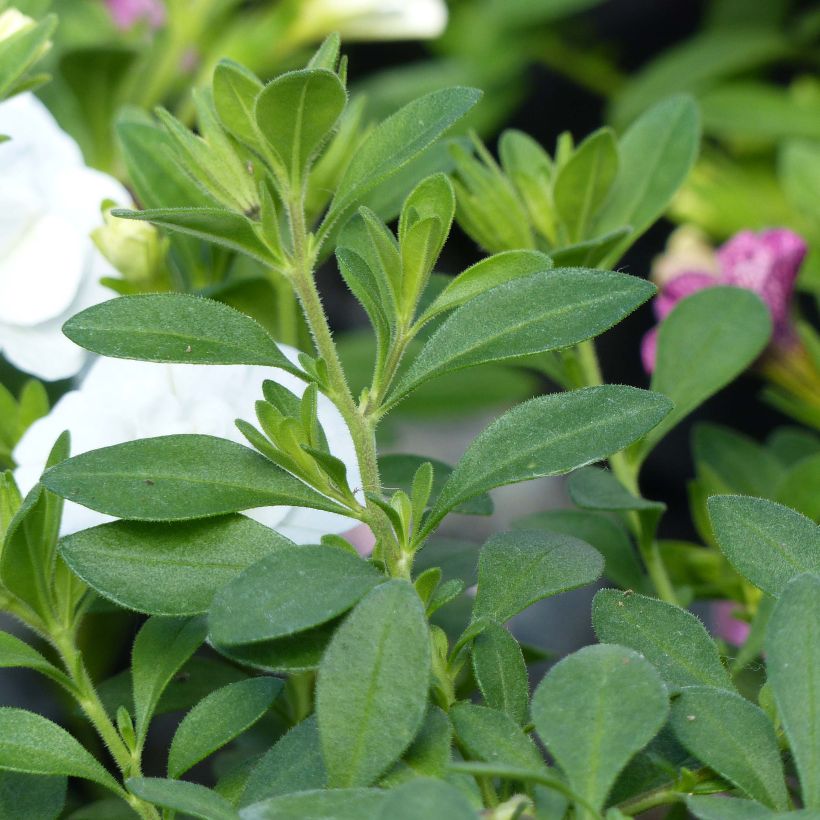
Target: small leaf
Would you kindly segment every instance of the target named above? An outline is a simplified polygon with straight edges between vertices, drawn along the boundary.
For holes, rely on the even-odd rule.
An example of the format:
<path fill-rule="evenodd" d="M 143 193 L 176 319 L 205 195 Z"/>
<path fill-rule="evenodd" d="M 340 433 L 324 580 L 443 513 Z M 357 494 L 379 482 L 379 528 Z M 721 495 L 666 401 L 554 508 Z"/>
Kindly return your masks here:
<path fill-rule="evenodd" d="M 428 820 L 475 820 L 478 816 L 467 797 L 457 788 L 441 780 L 428 778 L 417 778 L 390 791 L 386 799 L 375 816 L 376 820 L 417 820 L 421 818 Z"/>
<path fill-rule="evenodd" d="M 196 783 L 158 778 L 138 777 L 127 780 L 126 785 L 131 792 L 141 799 L 167 809 L 182 812 L 186 815 L 205 820 L 238 820 L 239 815 L 229 802 L 214 791 Z"/>
<path fill-rule="evenodd" d="M 122 518 L 146 521 L 177 521 L 214 516 L 255 507 L 284 505 L 303 506 L 345 514 L 345 510 L 257 453 L 235 442 L 210 436 L 183 434 L 137 440 L 84 453 L 47 470 L 42 482 L 55 493 L 92 509 Z"/>
<path fill-rule="evenodd" d="M 563 348 L 595 336 L 616 324 L 653 295 L 654 287 L 644 280 L 618 273 L 580 269 L 554 269 L 523 278 L 513 279 L 465 303 L 443 322 L 423 347 L 390 395 L 389 402 L 394 403 L 427 380 L 444 373 L 489 362 Z"/>
<path fill-rule="evenodd" d="M 587 544 L 570 536 L 539 531 L 515 531 L 494 536 L 480 549 L 478 586 L 473 611 L 474 619 L 486 617 L 503 623 L 536 602 L 546 597 L 591 583 L 601 576 L 604 562 L 600 554 Z"/>
<path fill-rule="evenodd" d="M 288 731 L 261 757 L 251 772 L 241 798 L 240 805 L 244 806 L 281 795 L 324 788 L 327 780 L 327 774 L 321 751 L 320 739 L 315 715 L 311 715 Z"/>
<path fill-rule="evenodd" d="M 259 130 L 281 165 L 283 171 L 294 190 L 298 189 L 310 164 L 336 124 L 346 105 L 347 97 L 344 87 L 336 74 L 325 69 L 312 68 L 289 72 L 281 75 L 266 85 L 256 99 L 255 116 Z"/>
<path fill-rule="evenodd" d="M 258 677 L 237 682 L 216 690 L 201 701 L 185 716 L 177 729 L 170 746 L 168 761 L 168 776 L 177 779 L 200 761 L 228 743 L 255 723 L 263 716 L 284 686 L 281 680 L 270 677 Z"/>
<path fill-rule="evenodd" d="M 720 549 L 738 572 L 769 595 L 778 596 L 790 579 L 804 572 L 820 573 L 820 528 L 813 521 L 786 507 L 768 500 L 741 496 L 713 496 L 707 501 L 713 529 Z"/>
<path fill-rule="evenodd" d="M 204 521 L 165 524 L 118 521 L 83 530 L 60 540 L 60 553 L 73 572 L 101 595 L 124 607 L 154 615 L 178 616 L 199 614 L 207 611 L 216 591 L 274 550 L 288 546 L 292 543 L 275 531 L 241 515 L 232 515 Z"/>
<path fill-rule="evenodd" d="M 506 628 L 496 623 L 489 623 L 473 642 L 471 652 L 474 675 L 487 706 L 506 714 L 520 726 L 526 722 L 529 702 L 529 690 L 526 664 L 519 644 Z"/>
<path fill-rule="evenodd" d="M 100 355 L 145 361 L 202 364 L 244 364 L 277 367 L 300 376 L 301 371 L 288 360 L 265 329 L 247 315 L 216 301 L 182 294 L 150 294 L 122 297 L 95 305 L 75 315 L 64 324 L 63 331 L 75 343 Z"/>
<path fill-rule="evenodd" d="M 653 428 L 669 412 L 671 405 L 668 399 L 658 394 L 625 386 L 607 385 L 540 397 L 515 407 L 496 420 L 474 440 L 456 467 L 441 493 L 426 529 L 431 529 L 448 511 L 464 501 L 492 488 L 545 476 L 562 474 L 600 459 L 618 451 Z"/>
<path fill-rule="evenodd" d="M 0 769 L 40 775 L 65 775 L 90 780 L 116 792 L 121 791 L 115 780 L 105 769 L 73 736 L 51 721 L 37 714 L 20 709 L 0 706 Z"/>
<path fill-rule="evenodd" d="M 736 694 L 711 687 L 694 686 L 684 688 L 681 695 L 673 702 L 670 720 L 675 733 L 682 744 L 703 763 L 737 786 L 749 796 L 773 808 L 784 811 L 789 803 L 783 773 L 783 768 L 774 731 L 767 717 L 758 707 Z"/>
<path fill-rule="evenodd" d="M 808 809 L 820 810 L 820 714 L 817 709 L 820 702 L 820 576 L 804 574 L 794 579 L 784 588 L 771 616 L 766 632 L 766 654 L 767 680 L 773 691 L 779 717 L 782 722 L 800 777 L 803 805 Z"/>
<path fill-rule="evenodd" d="M 261 81 L 250 71 L 241 65 L 230 60 L 224 59 L 218 63 L 213 75 L 213 96 L 215 108 L 223 126 L 241 141 L 251 146 L 256 143 L 259 135 L 256 126 L 254 111 L 256 99 L 264 87 Z"/>
<path fill-rule="evenodd" d="M 306 791 L 294 794 L 283 795 L 250 805 L 243 809 L 240 814 L 242 820 L 348 820 L 361 820 L 374 817 L 390 793 L 383 789 L 345 788 L 341 789 Z"/>
<path fill-rule="evenodd" d="M 234 646 L 281 638 L 324 624 L 348 610 L 385 578 L 373 566 L 357 556 L 331 546 L 309 545 L 279 549 L 249 568 L 218 592 L 210 609 L 209 620 L 211 635 L 215 643 L 221 646 Z"/>
<path fill-rule="evenodd" d="M 628 649 L 613 645 L 599 645 L 584 648 L 563 659 L 551 669 L 533 695 L 532 714 L 537 732 L 562 769 L 573 789 L 597 809 L 602 807 L 617 776 L 633 755 L 649 743 L 665 722 L 669 710 L 666 689 L 654 668 L 640 655 Z"/>
<path fill-rule="evenodd" d="M 687 807 L 698 820 L 774 820 L 788 816 L 793 813 L 776 813 L 760 803 L 749 800 L 719 796 L 689 795 L 686 800 Z M 801 812 L 794 812 L 795 820 L 800 816 Z M 806 816 L 803 820 L 811 820 Z"/>
<path fill-rule="evenodd" d="M 163 692 L 174 676 L 204 641 L 207 629 L 202 617 L 188 619 L 151 617 L 141 628 L 134 642 L 132 652 L 132 672 L 135 725 L 138 743 L 144 741 L 149 723 Z"/>
<path fill-rule="evenodd" d="M 426 710 L 431 671 L 431 646 L 424 609 L 411 584 L 394 579 L 374 589 L 356 607 L 336 633 L 324 656 L 319 672 L 316 696 L 316 709 L 330 788 L 370 784 L 391 765 L 409 745 L 421 725 Z"/>
<path fill-rule="evenodd" d="M 696 684 L 703 684 L 734 691 L 729 674 L 721 662 L 717 647 L 702 624 L 695 615 L 669 603 L 641 595 L 613 590 L 601 590 L 596 594 L 593 604 L 593 626 L 600 642 L 627 646 L 644 655 L 655 667 L 667 684 L 676 688 Z"/>
<path fill-rule="evenodd" d="M 59 684 L 65 688 L 71 690 L 72 685 L 66 675 L 48 661 L 35 649 L 17 637 L 5 631 L 0 631 L 0 668 L 27 668 L 35 670 Z"/>
<path fill-rule="evenodd" d="M 568 481 L 568 490 L 573 502 L 580 508 L 609 511 L 646 511 L 660 513 L 667 508 L 662 502 L 651 501 L 634 495 L 627 490 L 610 471 L 594 467 L 585 467 L 573 472 Z"/>
<path fill-rule="evenodd" d="M 447 714 L 437 706 L 430 705 L 422 725 L 412 743 L 402 757 L 384 777 L 380 785 L 392 788 L 398 784 L 420 776 L 443 777 L 451 760 L 453 730 Z"/>
<path fill-rule="evenodd" d="M 682 300 L 661 324 L 659 329 L 656 364 L 651 383 L 652 389 L 669 397 L 674 402 L 674 411 L 637 446 L 637 457 L 642 460 L 666 434 L 699 405 L 738 376 L 758 357 L 769 341 L 772 326 L 769 312 L 757 295 L 745 289 L 734 287 L 713 287 L 696 293 Z"/>

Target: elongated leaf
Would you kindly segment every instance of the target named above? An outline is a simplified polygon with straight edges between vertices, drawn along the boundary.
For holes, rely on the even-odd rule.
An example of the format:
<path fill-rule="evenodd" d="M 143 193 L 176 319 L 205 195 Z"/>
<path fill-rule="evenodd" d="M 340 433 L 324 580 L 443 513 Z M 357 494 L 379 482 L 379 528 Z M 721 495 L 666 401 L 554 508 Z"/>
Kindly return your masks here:
<path fill-rule="evenodd" d="M 673 96 L 656 105 L 645 113 L 627 130 L 618 143 L 620 163 L 616 180 L 595 224 L 595 234 L 603 234 L 629 224 L 633 230 L 602 262 L 604 267 L 614 264 L 628 247 L 637 239 L 663 214 L 674 195 L 685 180 L 697 157 L 700 139 L 700 126 L 697 106 L 691 96 Z"/>
<path fill-rule="evenodd" d="M 820 573 L 820 528 L 811 520 L 784 506 L 768 500 L 741 496 L 714 496 L 707 502 L 714 532 L 721 550 L 738 572 L 770 595 L 778 596 L 790 579 L 804 572 Z"/>
<path fill-rule="evenodd" d="M 425 381 L 443 373 L 488 362 L 566 347 L 594 336 L 613 326 L 650 297 L 655 290 L 649 282 L 622 274 L 581 269 L 555 269 L 528 277 L 514 279 L 470 300 L 446 319 L 424 346 L 392 392 L 389 401 L 395 402 Z"/>
<path fill-rule="evenodd" d="M 545 476 L 562 474 L 605 457 L 621 449 L 654 427 L 670 411 L 671 403 L 664 396 L 630 387 L 607 385 L 540 397 L 513 408 L 494 422 L 474 440 L 458 464 L 440 495 L 427 527 L 431 529 L 448 511 L 464 501 L 494 487 Z"/>
<path fill-rule="evenodd" d="M 391 788 L 397 784 L 420 776 L 443 777 L 451 760 L 453 730 L 447 714 L 437 706 L 430 705 L 422 725 L 415 738 L 402 757 L 388 773 L 382 778 L 381 785 Z"/>
<path fill-rule="evenodd" d="M 721 796 L 690 795 L 685 803 L 694 816 L 701 820 L 773 820 L 794 814 L 794 820 L 798 820 L 801 812 L 789 813 L 778 813 L 755 801 Z M 804 820 L 811 820 L 807 816 Z"/>
<path fill-rule="evenodd" d="M 344 87 L 336 73 L 325 69 L 312 68 L 284 73 L 266 85 L 256 99 L 255 116 L 259 130 L 280 162 L 292 186 L 297 189 L 311 161 L 334 127 L 346 105 L 347 97 Z"/>
<path fill-rule="evenodd" d="M 260 642 L 288 636 L 326 623 L 349 609 L 384 578 L 373 566 L 352 554 L 332 546 L 311 545 L 293 547 L 277 550 L 247 570 L 217 593 L 210 610 L 209 619 L 211 634 L 217 645 L 232 646 Z"/>
<path fill-rule="evenodd" d="M 186 815 L 207 820 L 238 820 L 239 815 L 229 802 L 214 791 L 196 783 L 158 778 L 130 778 L 126 783 L 130 792 L 144 800 L 167 809 L 182 812 Z"/>
<path fill-rule="evenodd" d="M 271 529 L 240 514 L 205 521 L 164 524 L 119 521 L 105 524 L 67 536 L 60 541 L 60 553 L 73 572 L 100 594 L 122 606 L 153 615 L 182 616 L 207 612 L 216 591 L 274 550 L 290 545 L 290 541 Z"/>
<path fill-rule="evenodd" d="M 766 635 L 767 679 L 773 691 L 779 716 L 782 721 L 799 774 L 804 807 L 820 811 L 820 679 L 820 576 L 804 574 L 794 579 L 785 587 L 769 621 Z"/>
<path fill-rule="evenodd" d="M 426 778 L 417 778 L 391 791 L 375 817 L 379 820 L 417 820 L 421 818 L 428 820 L 476 820 L 478 814 L 462 791 L 438 779 Z"/>
<path fill-rule="evenodd" d="M 604 562 L 599 553 L 584 542 L 570 536 L 534 530 L 505 533 L 494 536 L 483 545 L 479 559 L 478 587 L 473 610 L 474 618 L 486 617 L 503 623 L 537 601 L 549 596 L 591 583 L 602 574 Z"/>
<path fill-rule="evenodd" d="M 139 211 L 127 209 L 113 209 L 112 215 L 119 218 L 151 222 L 167 229 L 200 239 L 212 242 L 225 248 L 247 254 L 263 264 L 270 264 L 275 259 L 264 243 L 259 239 L 249 218 L 237 212 L 215 208 L 188 208 L 151 209 Z"/>
<path fill-rule="evenodd" d="M 261 81 L 251 72 L 243 66 L 228 59 L 222 59 L 214 70 L 213 83 L 213 97 L 215 109 L 223 126 L 241 141 L 251 146 L 255 144 L 259 135 L 256 126 L 254 110 L 257 97 L 264 87 Z"/>
<path fill-rule="evenodd" d="M 328 214 L 322 226 L 324 232 L 362 201 L 365 195 L 394 175 L 431 145 L 478 101 L 482 92 L 475 89 L 454 87 L 435 91 L 406 105 L 374 129 L 351 160 L 339 184 Z"/>
<path fill-rule="evenodd" d="M 661 438 L 699 405 L 735 378 L 753 362 L 768 343 L 771 332 L 770 314 L 759 298 L 748 290 L 729 287 L 714 287 L 699 292 L 681 301 L 662 323 L 659 330 L 656 366 L 653 374 L 651 388 L 669 397 L 674 403 L 674 410 L 637 448 L 639 458 L 644 458 Z"/>
<path fill-rule="evenodd" d="M 471 266 L 452 280 L 436 298 L 432 305 L 424 312 L 422 321 L 426 321 L 442 312 L 456 308 L 473 298 L 491 289 L 515 279 L 528 277 L 553 268 L 552 259 L 541 252 L 530 250 L 516 250 L 498 253 L 486 258 Z"/>
<path fill-rule="evenodd" d="M 143 625 L 134 642 L 132 652 L 132 674 L 135 727 L 138 740 L 144 739 L 152 716 L 161 696 L 173 677 L 204 641 L 206 634 L 205 619 L 198 617 L 189 619 L 152 617 Z"/>
<path fill-rule="evenodd" d="M 506 714 L 521 726 L 526 721 L 529 699 L 529 691 L 526 664 L 519 644 L 506 628 L 496 623 L 490 623 L 473 642 L 471 651 L 474 675 L 487 706 Z"/>
<path fill-rule="evenodd" d="M 734 691 L 728 672 L 722 664 L 716 646 L 696 616 L 674 605 L 642 595 L 611 590 L 602 590 L 596 594 L 593 604 L 593 626 L 600 642 L 627 646 L 644 655 L 655 667 L 668 685 L 678 687 L 696 684 L 703 684 Z"/>
<path fill-rule="evenodd" d="M 28 644 L 8 632 L 0 631 L 0 668 L 27 668 L 35 670 L 65 687 L 69 689 L 71 685 L 66 675 L 49 662 L 43 655 Z"/>
<path fill-rule="evenodd" d="M 515 721 L 505 713 L 483 706 L 466 703 L 461 703 L 453 707 L 449 713 L 456 735 L 468 752 L 471 758 L 532 771 L 543 771 L 546 767 L 536 746 Z"/>
<path fill-rule="evenodd" d="M 234 683 L 213 692 L 197 704 L 184 718 L 177 729 L 170 747 L 168 761 L 168 776 L 177 779 L 200 761 L 238 736 L 263 716 L 283 687 L 283 681 L 272 677 L 258 677 Z"/>
<path fill-rule="evenodd" d="M 594 467 L 586 467 L 574 472 L 570 477 L 568 483 L 568 490 L 573 502 L 580 508 L 609 511 L 644 511 L 660 513 L 666 508 L 664 504 L 635 496 L 624 487 L 610 471 Z"/>
<path fill-rule="evenodd" d="M 22 817 L 40 820 L 55 820 L 61 813 L 64 805 L 66 793 L 66 778 L 59 776 L 43 776 L 27 774 L 0 769 L 0 820 L 17 820 Z"/>
<path fill-rule="evenodd" d="M 325 654 L 320 668 L 316 696 L 316 709 L 330 787 L 335 788 L 370 784 L 405 751 L 421 725 L 426 709 L 431 670 L 431 649 L 424 609 L 412 585 L 395 579 L 375 588 L 357 606 L 338 631 Z"/>
<path fill-rule="evenodd" d="M 321 750 L 315 713 L 298 724 L 276 742 L 270 750 L 261 757 L 251 772 L 241 798 L 240 805 L 244 806 L 281 795 L 324 788 L 327 780 L 327 774 Z"/>
<path fill-rule="evenodd" d="M 0 707 L 0 769 L 40 775 L 65 775 L 90 780 L 115 791 L 119 789 L 115 780 L 105 769 L 74 737 L 51 721 L 37 714 L 16 708 Z"/>
<path fill-rule="evenodd" d="M 390 793 L 381 789 L 353 788 L 347 789 L 317 790 L 279 796 L 245 807 L 240 813 L 241 820 L 331 820 L 357 820 L 374 817 Z"/>
<path fill-rule="evenodd" d="M 345 510 L 255 452 L 232 441 L 204 435 L 171 435 L 133 441 L 88 452 L 54 466 L 43 475 L 43 483 L 55 493 L 96 510 L 122 518 L 146 521 L 178 521 L 213 516 L 261 506 L 291 505 L 311 507 L 344 514 Z"/>
<path fill-rule="evenodd" d="M 219 302 L 183 294 L 149 294 L 119 298 L 93 306 L 77 314 L 67 321 L 63 328 L 64 333 L 77 344 L 99 354 L 112 357 L 159 362 L 174 362 L 198 364 L 245 364 L 277 367 L 298 375 L 302 372 L 288 360 L 264 328 L 248 316 Z"/>
<path fill-rule="evenodd" d="M 768 719 L 761 709 L 737 694 L 709 687 L 694 686 L 684 688 L 681 695 L 672 704 L 671 723 L 679 740 L 697 758 L 753 798 L 772 808 L 785 811 L 789 803 L 783 774 L 783 768 L 774 731 Z"/>
<path fill-rule="evenodd" d="M 634 754 L 644 747 L 662 727 L 669 710 L 666 690 L 657 672 L 642 656 L 628 649 L 613 644 L 585 647 L 564 659 L 551 669 L 534 693 L 531 710 L 537 732 L 562 769 L 573 789 L 598 809 L 603 806 L 616 777 Z"/>

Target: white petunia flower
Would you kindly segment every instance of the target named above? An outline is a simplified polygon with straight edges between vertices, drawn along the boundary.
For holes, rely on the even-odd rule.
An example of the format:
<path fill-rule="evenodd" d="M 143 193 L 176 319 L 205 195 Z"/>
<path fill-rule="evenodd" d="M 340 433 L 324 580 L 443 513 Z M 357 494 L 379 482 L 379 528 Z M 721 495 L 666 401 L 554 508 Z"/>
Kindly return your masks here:
<path fill-rule="evenodd" d="M 208 434 L 248 444 L 233 424 L 236 417 L 255 423 L 254 402 L 262 397 L 262 381 L 270 378 L 300 396 L 306 387 L 303 381 L 281 370 L 256 366 L 206 366 L 183 364 L 161 364 L 102 358 L 95 361 L 79 388 L 62 396 L 49 415 L 35 422 L 26 432 L 12 454 L 18 466 L 15 475 L 22 492 L 28 492 L 38 480 L 52 445 L 64 429 L 70 431 L 72 455 L 140 438 L 186 433 Z M 324 533 L 343 533 L 356 525 L 357 521 L 325 511 L 282 506 L 250 510 L 247 514 L 298 543 L 317 543 Z M 347 464 L 349 486 L 355 491 L 362 486 L 353 442 L 339 411 L 326 396 L 318 394 L 318 416 L 333 454 Z M 113 520 L 108 516 L 66 501 L 61 533 L 66 534 Z M 295 363 L 297 351 L 282 345 L 283 352 Z"/>
<path fill-rule="evenodd" d="M 0 144 L 0 353 L 18 368 L 48 381 L 74 376 L 87 360 L 87 353 L 61 334 L 63 321 L 88 306 L 109 298 L 111 294 L 99 284 L 100 277 L 118 275 L 92 244 L 89 233 L 102 222 L 100 204 L 107 199 L 129 204 L 130 196 L 122 185 L 109 176 L 86 166 L 75 140 L 62 131 L 47 108 L 33 94 L 22 94 L 0 104 L 0 133 L 9 135 L 11 139 Z"/>
<path fill-rule="evenodd" d="M 291 35 L 306 42 L 320 39 L 333 31 L 338 31 L 343 40 L 383 40 L 432 39 L 440 36 L 446 27 L 448 16 L 447 6 L 444 0 L 306 0 L 300 6 L 300 14 L 294 25 Z"/>

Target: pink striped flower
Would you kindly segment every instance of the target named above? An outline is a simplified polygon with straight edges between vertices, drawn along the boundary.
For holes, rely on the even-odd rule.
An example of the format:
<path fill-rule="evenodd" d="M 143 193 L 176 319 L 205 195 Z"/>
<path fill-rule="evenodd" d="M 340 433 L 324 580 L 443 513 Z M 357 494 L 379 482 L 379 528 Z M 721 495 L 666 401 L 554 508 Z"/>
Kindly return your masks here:
<path fill-rule="evenodd" d="M 166 9 L 163 0 L 105 0 L 115 26 L 124 31 L 130 29 L 142 21 L 146 21 L 150 28 L 156 30 L 164 25 L 166 17 Z"/>
<path fill-rule="evenodd" d="M 787 346 L 794 336 L 789 317 L 789 308 L 798 272 L 807 251 L 806 243 L 799 235 L 787 229 L 779 228 L 760 232 L 744 231 L 738 233 L 715 252 L 716 269 L 682 270 L 668 277 L 668 270 L 675 267 L 674 256 L 676 252 L 672 241 L 670 251 L 662 257 L 655 269 L 667 272 L 660 283 L 660 291 L 653 305 L 659 324 L 667 317 L 679 301 L 700 290 L 718 285 L 742 287 L 755 292 L 769 308 L 774 324 L 773 343 L 778 346 Z M 644 368 L 651 373 L 655 367 L 658 325 L 645 335 L 640 349 Z"/>

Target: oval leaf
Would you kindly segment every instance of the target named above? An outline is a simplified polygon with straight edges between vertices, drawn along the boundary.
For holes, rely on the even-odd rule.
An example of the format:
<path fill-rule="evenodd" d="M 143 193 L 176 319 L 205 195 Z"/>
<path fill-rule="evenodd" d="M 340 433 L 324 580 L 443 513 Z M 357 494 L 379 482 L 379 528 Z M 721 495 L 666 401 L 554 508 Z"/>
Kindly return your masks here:
<path fill-rule="evenodd" d="M 209 615 L 210 631 L 214 642 L 222 646 L 249 644 L 285 637 L 326 623 L 349 609 L 384 578 L 373 566 L 355 555 L 332 546 L 310 545 L 280 549 L 250 568 L 216 594 Z"/>
<path fill-rule="evenodd" d="M 138 797 L 150 803 L 203 820 L 238 820 L 239 815 L 227 800 L 212 790 L 196 783 L 158 778 L 149 778 L 141 777 L 128 779 L 126 783 L 129 790 Z"/>
<path fill-rule="evenodd" d="M 317 790 L 279 796 L 253 804 L 243 809 L 240 814 L 242 820 L 297 820 L 357 820 L 374 817 L 390 793 L 382 789 L 353 788 L 349 789 Z"/>
<path fill-rule="evenodd" d="M 326 652 L 320 667 L 316 695 L 316 709 L 330 788 L 369 785 L 398 758 L 411 742 L 424 718 L 431 672 L 431 648 L 424 608 L 411 584 L 394 579 L 374 589 L 357 606 L 338 630 Z"/>
<path fill-rule="evenodd" d="M 523 725 L 526 720 L 529 702 L 529 689 L 526 664 L 519 644 L 506 628 L 496 623 L 489 623 L 473 642 L 471 653 L 475 678 L 487 706 L 506 714 L 519 725 Z"/>

